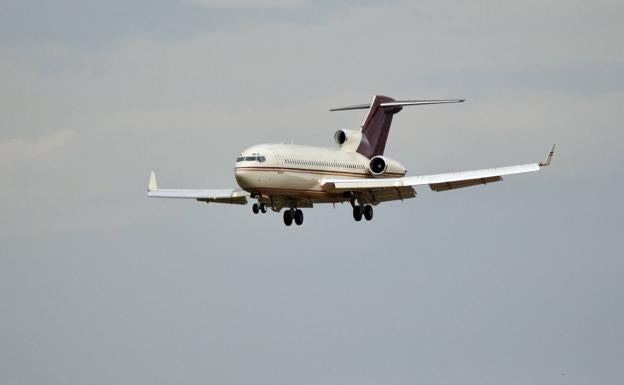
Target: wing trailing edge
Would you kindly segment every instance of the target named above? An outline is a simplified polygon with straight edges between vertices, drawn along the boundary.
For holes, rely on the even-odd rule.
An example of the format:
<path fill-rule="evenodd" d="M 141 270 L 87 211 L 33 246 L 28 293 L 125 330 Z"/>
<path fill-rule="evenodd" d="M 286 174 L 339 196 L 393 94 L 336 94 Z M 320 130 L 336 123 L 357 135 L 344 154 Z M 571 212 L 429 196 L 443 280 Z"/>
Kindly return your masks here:
<path fill-rule="evenodd" d="M 322 185 L 325 190 L 334 192 L 339 191 L 351 191 L 390 188 L 397 188 L 411 186 L 418 186 L 427 185 L 434 191 L 443 191 L 502 181 L 504 176 L 538 171 L 542 168 L 549 165 L 554 155 L 554 145 L 546 159 L 542 162 L 511 166 L 468 171 L 445 173 L 420 176 L 412 176 L 397 178 L 356 178 L 346 179 L 330 178 L 323 180 Z"/>

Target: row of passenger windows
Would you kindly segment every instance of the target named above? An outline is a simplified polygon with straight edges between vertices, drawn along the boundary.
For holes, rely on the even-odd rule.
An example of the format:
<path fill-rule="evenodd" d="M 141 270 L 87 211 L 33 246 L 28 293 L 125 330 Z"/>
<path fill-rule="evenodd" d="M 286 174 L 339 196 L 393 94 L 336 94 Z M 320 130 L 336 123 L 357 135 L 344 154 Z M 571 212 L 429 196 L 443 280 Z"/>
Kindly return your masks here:
<path fill-rule="evenodd" d="M 342 168 L 359 169 L 363 169 L 367 168 L 364 165 L 348 163 L 337 162 L 315 161 L 302 160 L 289 158 L 284 159 L 286 164 L 297 165 L 309 166 L 330 167 Z"/>
<path fill-rule="evenodd" d="M 241 156 L 236 158 L 236 162 L 249 161 L 265 162 L 266 160 L 265 156 L 247 156 L 245 157 Z"/>

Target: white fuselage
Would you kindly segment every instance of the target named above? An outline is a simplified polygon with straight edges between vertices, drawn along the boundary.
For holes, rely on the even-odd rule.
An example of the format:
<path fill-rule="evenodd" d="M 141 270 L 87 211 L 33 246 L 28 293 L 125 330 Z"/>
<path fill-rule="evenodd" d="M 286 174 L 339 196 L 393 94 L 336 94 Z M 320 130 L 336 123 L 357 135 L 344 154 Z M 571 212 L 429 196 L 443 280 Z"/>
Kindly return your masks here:
<path fill-rule="evenodd" d="M 305 201 L 309 203 L 338 202 L 349 200 L 347 195 L 327 193 L 322 187 L 323 178 L 374 178 L 369 169 L 369 159 L 354 151 L 287 144 L 264 144 L 251 147 L 242 152 L 237 159 L 235 169 L 235 177 L 240 187 L 255 196 L 265 201 L 270 201 L 275 205 L 287 205 L 289 199 L 295 199 L 299 201 Z M 388 167 L 385 173 L 379 177 L 403 177 L 406 173 L 406 169 L 400 163 L 386 158 L 388 162 Z"/>

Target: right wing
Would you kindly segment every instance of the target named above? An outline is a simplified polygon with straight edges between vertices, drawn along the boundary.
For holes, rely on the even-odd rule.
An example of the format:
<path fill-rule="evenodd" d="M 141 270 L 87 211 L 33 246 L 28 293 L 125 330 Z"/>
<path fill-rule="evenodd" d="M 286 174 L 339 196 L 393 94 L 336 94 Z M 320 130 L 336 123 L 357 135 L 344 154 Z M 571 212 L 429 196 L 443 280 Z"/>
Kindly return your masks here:
<path fill-rule="evenodd" d="M 242 190 L 226 189 L 158 189 L 155 172 L 151 171 L 149 182 L 147 193 L 147 197 L 172 198 L 178 198 L 195 199 L 199 201 L 221 203 L 246 205 L 248 193 Z"/>
<path fill-rule="evenodd" d="M 543 167 L 549 165 L 554 153 L 555 146 L 553 145 L 552 149 L 545 161 L 539 163 L 535 163 L 513 166 L 458 172 L 418 176 L 395 178 L 365 178 L 337 179 L 331 178 L 323 180 L 322 184 L 325 190 L 333 192 L 344 191 L 348 191 L 401 188 L 411 186 L 429 185 L 432 190 L 437 191 L 442 191 L 502 181 L 502 176 L 516 174 L 538 171 Z"/>

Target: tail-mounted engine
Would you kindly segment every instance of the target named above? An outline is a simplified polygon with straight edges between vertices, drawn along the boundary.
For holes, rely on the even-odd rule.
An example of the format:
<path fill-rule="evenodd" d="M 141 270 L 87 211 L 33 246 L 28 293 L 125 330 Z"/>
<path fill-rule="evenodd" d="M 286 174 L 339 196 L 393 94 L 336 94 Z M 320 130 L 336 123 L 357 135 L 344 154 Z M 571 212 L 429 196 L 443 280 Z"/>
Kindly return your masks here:
<path fill-rule="evenodd" d="M 346 151 L 356 151 L 360 143 L 362 138 L 362 134 L 360 131 L 348 130 L 342 130 L 342 129 L 335 132 L 334 137 L 335 142 L 339 145 L 341 150 Z"/>
<path fill-rule="evenodd" d="M 395 177 L 404 176 L 407 171 L 403 165 L 396 161 L 392 159 L 380 155 L 374 157 L 370 159 L 369 164 L 369 173 L 375 177 L 387 176 L 391 177 Z"/>
<path fill-rule="evenodd" d="M 388 169 L 388 163 L 383 156 L 375 156 L 370 160 L 369 165 L 369 171 L 372 175 L 376 176 L 380 176 L 384 174 Z"/>

